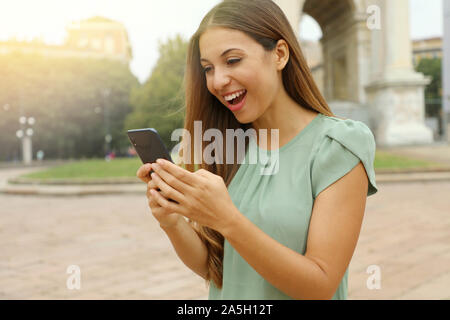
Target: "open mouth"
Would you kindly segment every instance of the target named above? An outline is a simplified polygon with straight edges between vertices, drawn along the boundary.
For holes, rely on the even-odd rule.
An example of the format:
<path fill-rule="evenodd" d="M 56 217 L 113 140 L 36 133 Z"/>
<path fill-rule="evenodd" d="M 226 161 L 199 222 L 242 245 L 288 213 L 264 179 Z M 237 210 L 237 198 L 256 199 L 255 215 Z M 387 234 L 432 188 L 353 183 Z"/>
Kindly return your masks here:
<path fill-rule="evenodd" d="M 245 92 L 243 94 L 236 98 L 228 102 L 232 105 L 236 105 L 240 103 L 245 97 L 247 93 L 246 89 Z"/>

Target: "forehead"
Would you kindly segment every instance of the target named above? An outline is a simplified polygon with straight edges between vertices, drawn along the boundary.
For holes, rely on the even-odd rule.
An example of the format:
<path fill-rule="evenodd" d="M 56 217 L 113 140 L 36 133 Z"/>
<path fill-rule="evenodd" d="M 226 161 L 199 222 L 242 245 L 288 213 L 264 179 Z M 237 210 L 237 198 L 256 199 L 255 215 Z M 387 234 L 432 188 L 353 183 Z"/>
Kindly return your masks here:
<path fill-rule="evenodd" d="M 212 59 L 218 57 L 220 57 L 223 52 L 231 48 L 237 48 L 249 52 L 256 50 L 258 43 L 244 33 L 240 31 L 231 29 L 217 27 L 209 29 L 203 33 L 199 40 L 199 46 L 201 58 L 208 59 Z"/>

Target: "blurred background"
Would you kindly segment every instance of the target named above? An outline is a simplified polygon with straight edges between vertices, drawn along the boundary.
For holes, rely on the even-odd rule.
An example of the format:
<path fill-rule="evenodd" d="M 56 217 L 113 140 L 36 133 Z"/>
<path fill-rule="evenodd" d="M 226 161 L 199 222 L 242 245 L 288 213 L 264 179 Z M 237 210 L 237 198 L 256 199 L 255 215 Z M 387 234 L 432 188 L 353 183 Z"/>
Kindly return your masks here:
<path fill-rule="evenodd" d="M 132 0 L 125 5 L 119 1 L 61 1 L 45 0 L 38 2 L 20 0 L 14 2 L 2 1 L 0 36 L 0 77 L 2 85 L 0 89 L 0 161 L 22 161 L 22 142 L 32 133 L 32 150 L 27 158 L 62 159 L 73 159 L 101 157 L 113 152 L 118 156 L 127 156 L 129 144 L 124 133 L 128 128 L 157 127 L 168 145 L 174 146 L 169 134 L 176 128 L 182 127 L 184 118 L 182 83 L 187 41 L 195 30 L 204 14 L 219 1 L 169 1 L 162 3 Z M 374 121 L 373 117 L 380 118 L 370 94 L 372 66 L 378 63 L 372 57 L 383 59 L 377 54 L 373 55 L 371 45 L 388 47 L 390 41 L 403 42 L 402 37 L 410 42 L 408 58 L 413 69 L 429 77 L 429 84 L 423 85 L 424 97 L 409 94 L 405 99 L 420 100 L 411 102 L 410 119 L 418 107 L 424 109 L 423 128 L 415 129 L 414 135 L 432 134 L 432 140 L 425 136 L 411 141 L 403 137 L 397 138 L 406 143 L 421 143 L 435 141 L 447 141 L 443 102 L 442 71 L 443 41 L 442 1 L 410 0 L 409 7 L 385 9 L 399 11 L 405 21 L 408 30 L 395 31 L 381 29 L 378 33 L 386 32 L 391 39 L 375 42 L 370 39 L 375 37 L 362 18 L 336 33 L 330 27 L 334 21 L 351 21 L 352 8 L 347 0 L 341 0 L 338 7 L 333 7 L 333 22 L 325 14 L 329 1 L 319 1 L 321 6 L 314 6 L 315 1 L 305 1 L 303 9 L 291 20 L 296 23 L 303 49 L 318 84 L 336 114 L 364 121 L 370 125 L 380 142 L 387 144 L 400 144 L 386 136 L 386 129 L 376 131 L 377 125 L 390 126 L 388 122 Z M 412 72 L 401 79 L 411 83 L 414 78 Z M 287 6 L 288 16 L 293 16 L 291 7 Z M 364 7 L 359 9 L 358 15 L 367 12 Z"/>
<path fill-rule="evenodd" d="M 127 129 L 156 128 L 170 150 L 179 142 L 170 140 L 171 133 L 184 125 L 184 102 L 183 79 L 188 41 L 203 17 L 219 0 L 121 1 L 89 0 L 0 0 L 0 241 L 5 245 L 0 251 L 0 299 L 96 298 L 205 299 L 208 293 L 202 282 L 178 260 L 164 235 L 149 215 L 144 187 L 135 176 L 140 162 L 126 135 Z M 443 284 L 450 285 L 448 233 L 450 205 L 444 192 L 450 190 L 450 86 L 450 4 L 445 0 L 277 0 L 297 33 L 314 78 L 336 115 L 365 122 L 372 130 L 377 143 L 375 166 L 381 192 L 368 200 L 368 220 L 363 230 L 350 277 L 350 298 L 450 298 L 442 289 Z M 380 266 L 389 284 L 378 291 L 368 289 L 366 267 L 374 264 Z M 84 277 L 84 290 L 68 290 L 66 266 L 79 265 Z M 433 273 L 426 272 L 424 255 L 428 258 L 440 256 Z M 406 214 L 412 210 L 426 214 L 426 220 L 411 220 Z M 411 269 L 419 275 L 417 281 L 405 284 L 412 274 L 399 272 Z M 417 237 L 417 229 L 435 236 L 431 238 Z M 404 222 L 401 231 L 393 227 L 393 221 Z M 398 237 L 384 237 L 389 231 Z M 402 256 L 409 264 L 395 260 Z"/>

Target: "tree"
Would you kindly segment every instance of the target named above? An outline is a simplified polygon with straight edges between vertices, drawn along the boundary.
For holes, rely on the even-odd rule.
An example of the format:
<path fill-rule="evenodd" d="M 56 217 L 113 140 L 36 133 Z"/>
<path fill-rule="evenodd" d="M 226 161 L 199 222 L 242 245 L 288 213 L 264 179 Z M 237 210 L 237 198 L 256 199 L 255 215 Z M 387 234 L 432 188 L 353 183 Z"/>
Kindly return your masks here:
<path fill-rule="evenodd" d="M 426 110 L 427 116 L 432 117 L 436 117 L 440 114 L 442 106 L 442 59 L 438 58 L 432 59 L 421 59 L 417 67 L 416 66 L 416 71 L 420 72 L 427 76 L 431 76 L 432 80 L 430 84 L 425 88 Z"/>
<path fill-rule="evenodd" d="M 183 127 L 185 114 L 184 109 L 184 96 L 183 83 L 185 68 L 188 42 L 178 35 L 164 43 L 159 43 L 159 58 L 149 78 L 142 87 L 134 89 L 131 94 L 131 103 L 133 111 L 128 116 L 125 122 L 125 129 L 155 128 L 160 134 L 163 140 L 170 149 L 178 142 L 172 142 L 170 138 L 174 129 Z"/>
<path fill-rule="evenodd" d="M 20 156 L 20 145 L 15 133 L 19 128 L 18 118 L 22 115 L 32 116 L 37 120 L 34 127 L 33 146 L 34 151 L 41 149 L 45 152 L 46 158 L 81 158 L 104 157 L 105 121 L 109 120 L 112 137 L 111 147 L 117 150 L 126 150 L 129 143 L 123 130 L 123 121 L 131 110 L 129 99 L 132 88 L 138 87 L 139 83 L 136 78 L 130 71 L 128 66 L 116 61 L 82 58 L 52 58 L 36 55 L 15 53 L 0 56 L 0 118 L 0 160 L 9 160 Z M 107 97 L 103 93 L 108 88 L 110 93 Z M 108 110 L 108 118 L 104 115 Z"/>

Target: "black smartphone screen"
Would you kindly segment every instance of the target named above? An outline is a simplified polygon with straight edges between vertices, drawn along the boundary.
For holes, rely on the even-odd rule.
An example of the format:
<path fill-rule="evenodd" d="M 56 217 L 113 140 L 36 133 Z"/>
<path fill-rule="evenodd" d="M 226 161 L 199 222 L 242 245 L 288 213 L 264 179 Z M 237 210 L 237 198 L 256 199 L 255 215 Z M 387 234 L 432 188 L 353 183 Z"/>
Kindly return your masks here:
<path fill-rule="evenodd" d="M 158 133 L 156 129 L 150 128 L 145 129 L 128 130 L 128 136 L 132 144 L 141 160 L 143 164 L 150 163 L 155 163 L 157 159 L 165 159 L 173 163 L 171 156 Z"/>
<path fill-rule="evenodd" d="M 143 164 L 150 163 L 155 163 L 157 159 L 164 159 L 173 162 L 169 152 L 163 142 L 161 138 L 156 129 L 150 128 L 142 129 L 128 130 L 128 136 L 130 141 L 135 149 Z M 177 202 L 171 199 L 167 199 L 170 201 L 177 203 Z M 149 174 L 150 175 L 154 172 L 151 170 Z"/>

